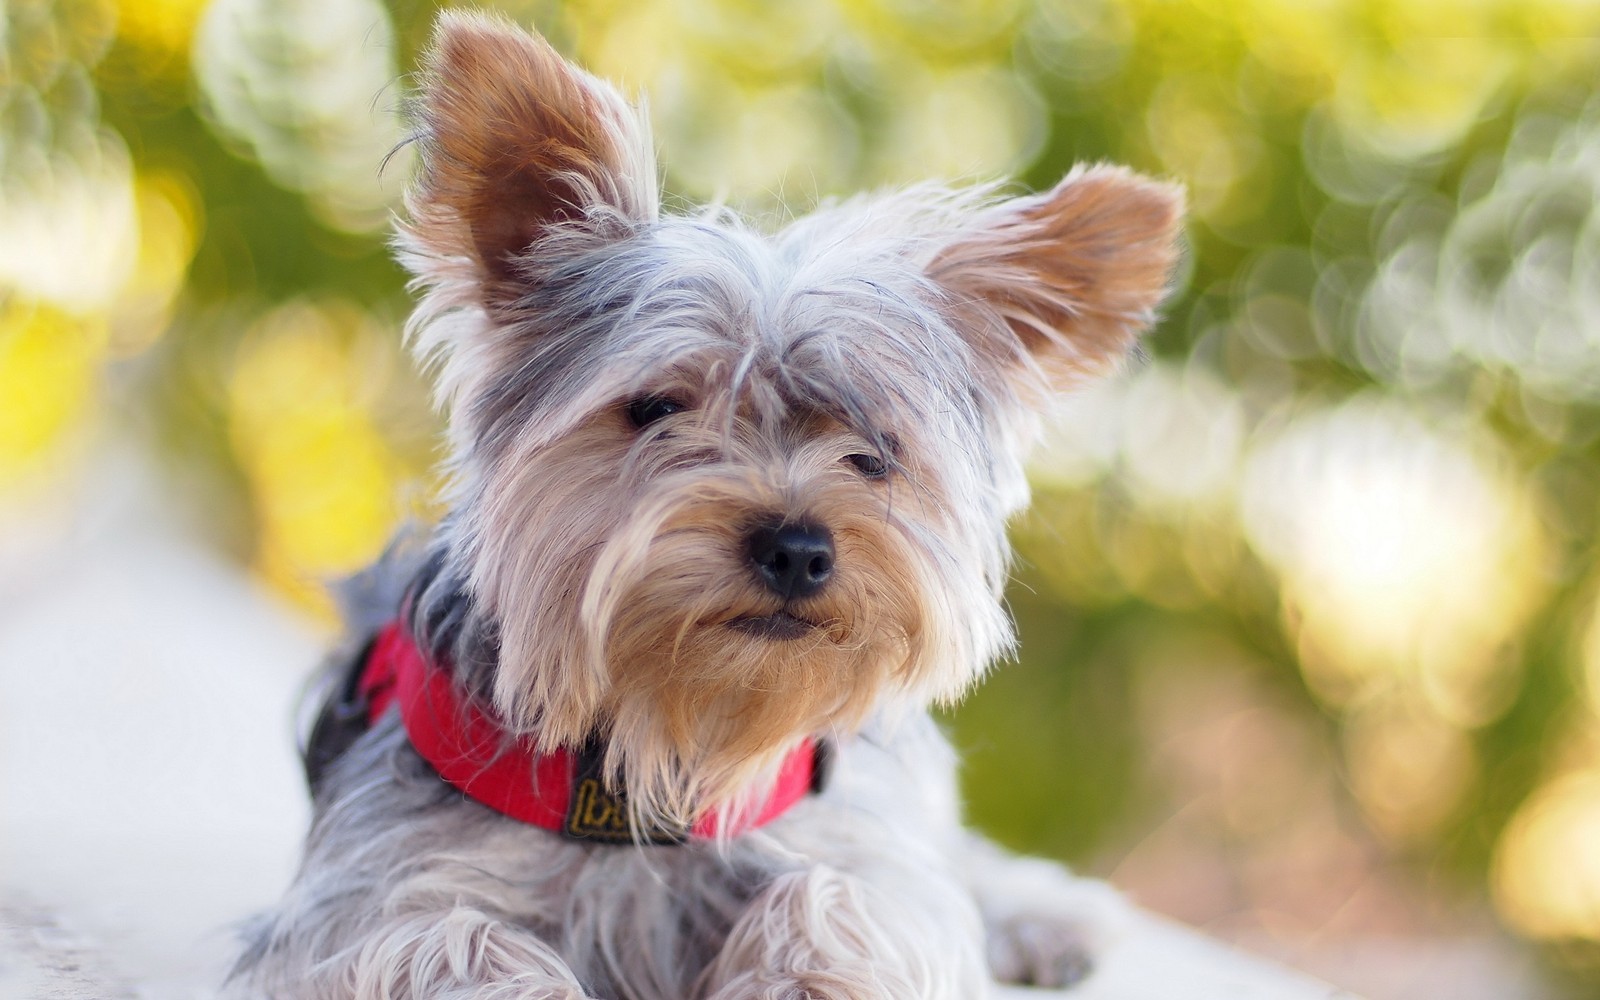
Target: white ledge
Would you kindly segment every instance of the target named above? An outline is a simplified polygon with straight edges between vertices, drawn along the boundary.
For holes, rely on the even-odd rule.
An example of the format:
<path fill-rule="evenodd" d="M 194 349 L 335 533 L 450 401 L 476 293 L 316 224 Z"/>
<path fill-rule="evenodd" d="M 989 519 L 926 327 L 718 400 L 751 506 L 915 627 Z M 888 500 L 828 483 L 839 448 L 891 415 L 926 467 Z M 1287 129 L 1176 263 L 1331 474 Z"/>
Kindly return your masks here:
<path fill-rule="evenodd" d="M 1178 923 L 1150 914 L 1141 914 L 1130 931 L 1101 957 L 1095 973 L 1077 989 L 1063 993 L 1013 988 L 1002 990 L 1002 1000 L 1041 1000 L 1045 997 L 1071 997 L 1075 1000 L 1360 1000 L 1354 994 L 1222 944 Z"/>
<path fill-rule="evenodd" d="M 1006 987 L 997 991 L 998 1000 L 1318 1000 L 1357 1000 L 1354 995 L 1225 947 L 1190 930 L 1156 917 L 1142 916 L 1130 934 L 1104 958 L 1098 971 L 1076 989 L 1062 992 Z M 113 958 L 94 942 L 44 909 L 28 902 L 8 901 L 0 893 L 0 996 L 57 1000 L 129 1000 L 133 998 L 190 997 L 211 993 L 217 982 L 209 978 L 213 971 L 168 969 L 151 981 L 136 984 L 122 977 Z"/>

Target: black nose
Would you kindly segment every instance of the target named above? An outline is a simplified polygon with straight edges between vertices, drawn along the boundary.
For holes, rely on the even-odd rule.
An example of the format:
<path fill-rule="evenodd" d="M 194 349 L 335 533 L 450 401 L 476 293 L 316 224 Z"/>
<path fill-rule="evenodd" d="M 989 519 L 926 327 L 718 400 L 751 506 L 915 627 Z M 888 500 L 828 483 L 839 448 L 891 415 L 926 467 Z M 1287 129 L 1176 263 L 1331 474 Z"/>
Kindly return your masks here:
<path fill-rule="evenodd" d="M 831 534 L 825 528 L 804 524 L 761 525 L 750 532 L 747 542 L 747 551 L 762 581 L 773 591 L 787 600 L 803 598 L 819 591 L 832 574 L 834 563 L 834 548 Z"/>

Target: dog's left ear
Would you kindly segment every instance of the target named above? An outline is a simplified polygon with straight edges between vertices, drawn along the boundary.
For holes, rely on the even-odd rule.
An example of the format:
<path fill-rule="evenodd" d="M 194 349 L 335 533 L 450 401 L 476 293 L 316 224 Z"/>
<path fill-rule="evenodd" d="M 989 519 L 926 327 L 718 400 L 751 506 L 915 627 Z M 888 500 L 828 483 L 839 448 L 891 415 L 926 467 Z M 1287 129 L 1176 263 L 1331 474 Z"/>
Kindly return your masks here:
<path fill-rule="evenodd" d="M 601 225 L 605 217 L 634 223 L 656 219 L 659 203 L 653 145 L 645 116 L 610 85 L 567 62 L 545 40 L 497 16 L 465 12 L 441 14 L 423 69 L 417 110 L 421 172 L 408 198 L 410 234 L 423 255 L 411 265 L 426 276 L 460 276 L 459 264 L 468 263 L 485 305 L 517 297 L 519 277 L 515 258 L 552 227 Z"/>
<path fill-rule="evenodd" d="M 1049 192 L 1009 200 L 979 212 L 971 225 L 940 250 L 929 267 L 928 275 L 950 295 L 958 323 L 981 355 L 1006 373 L 1027 370 L 1041 372 L 1049 389 L 1061 392 L 1111 368 L 1131 349 L 1138 335 L 1151 324 L 1177 259 L 1184 199 L 1181 187 L 1149 179 L 1121 167 L 1099 166 L 1076 169 Z"/>

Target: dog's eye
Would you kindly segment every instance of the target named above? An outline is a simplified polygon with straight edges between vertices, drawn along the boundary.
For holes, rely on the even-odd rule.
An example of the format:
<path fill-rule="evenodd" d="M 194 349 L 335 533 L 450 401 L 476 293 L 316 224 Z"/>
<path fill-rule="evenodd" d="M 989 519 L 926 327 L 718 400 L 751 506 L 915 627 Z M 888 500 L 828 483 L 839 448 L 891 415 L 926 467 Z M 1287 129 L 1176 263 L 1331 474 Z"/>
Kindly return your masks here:
<path fill-rule="evenodd" d="M 845 456 L 845 460 L 851 463 L 864 476 L 870 479 L 876 479 L 881 478 L 887 474 L 888 468 L 883 459 L 874 455 L 862 453 L 856 453 Z"/>
<path fill-rule="evenodd" d="M 662 396 L 646 396 L 632 401 L 627 408 L 627 416 L 636 428 L 643 428 L 664 418 L 687 409 L 685 405 L 671 398 Z"/>

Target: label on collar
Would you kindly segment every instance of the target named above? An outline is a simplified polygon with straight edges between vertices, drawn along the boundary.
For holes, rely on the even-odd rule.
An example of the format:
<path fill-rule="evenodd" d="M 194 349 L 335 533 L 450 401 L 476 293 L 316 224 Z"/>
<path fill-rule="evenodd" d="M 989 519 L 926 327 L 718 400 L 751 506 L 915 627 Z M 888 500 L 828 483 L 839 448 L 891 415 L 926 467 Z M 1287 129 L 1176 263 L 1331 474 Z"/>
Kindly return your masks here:
<path fill-rule="evenodd" d="M 641 843 L 660 844 L 677 844 L 687 840 L 687 831 L 674 831 L 657 827 L 636 834 L 624 795 L 607 790 L 603 775 L 603 746 L 597 741 L 589 741 L 576 755 L 571 794 L 562 831 L 567 838 L 611 844 Z"/>

